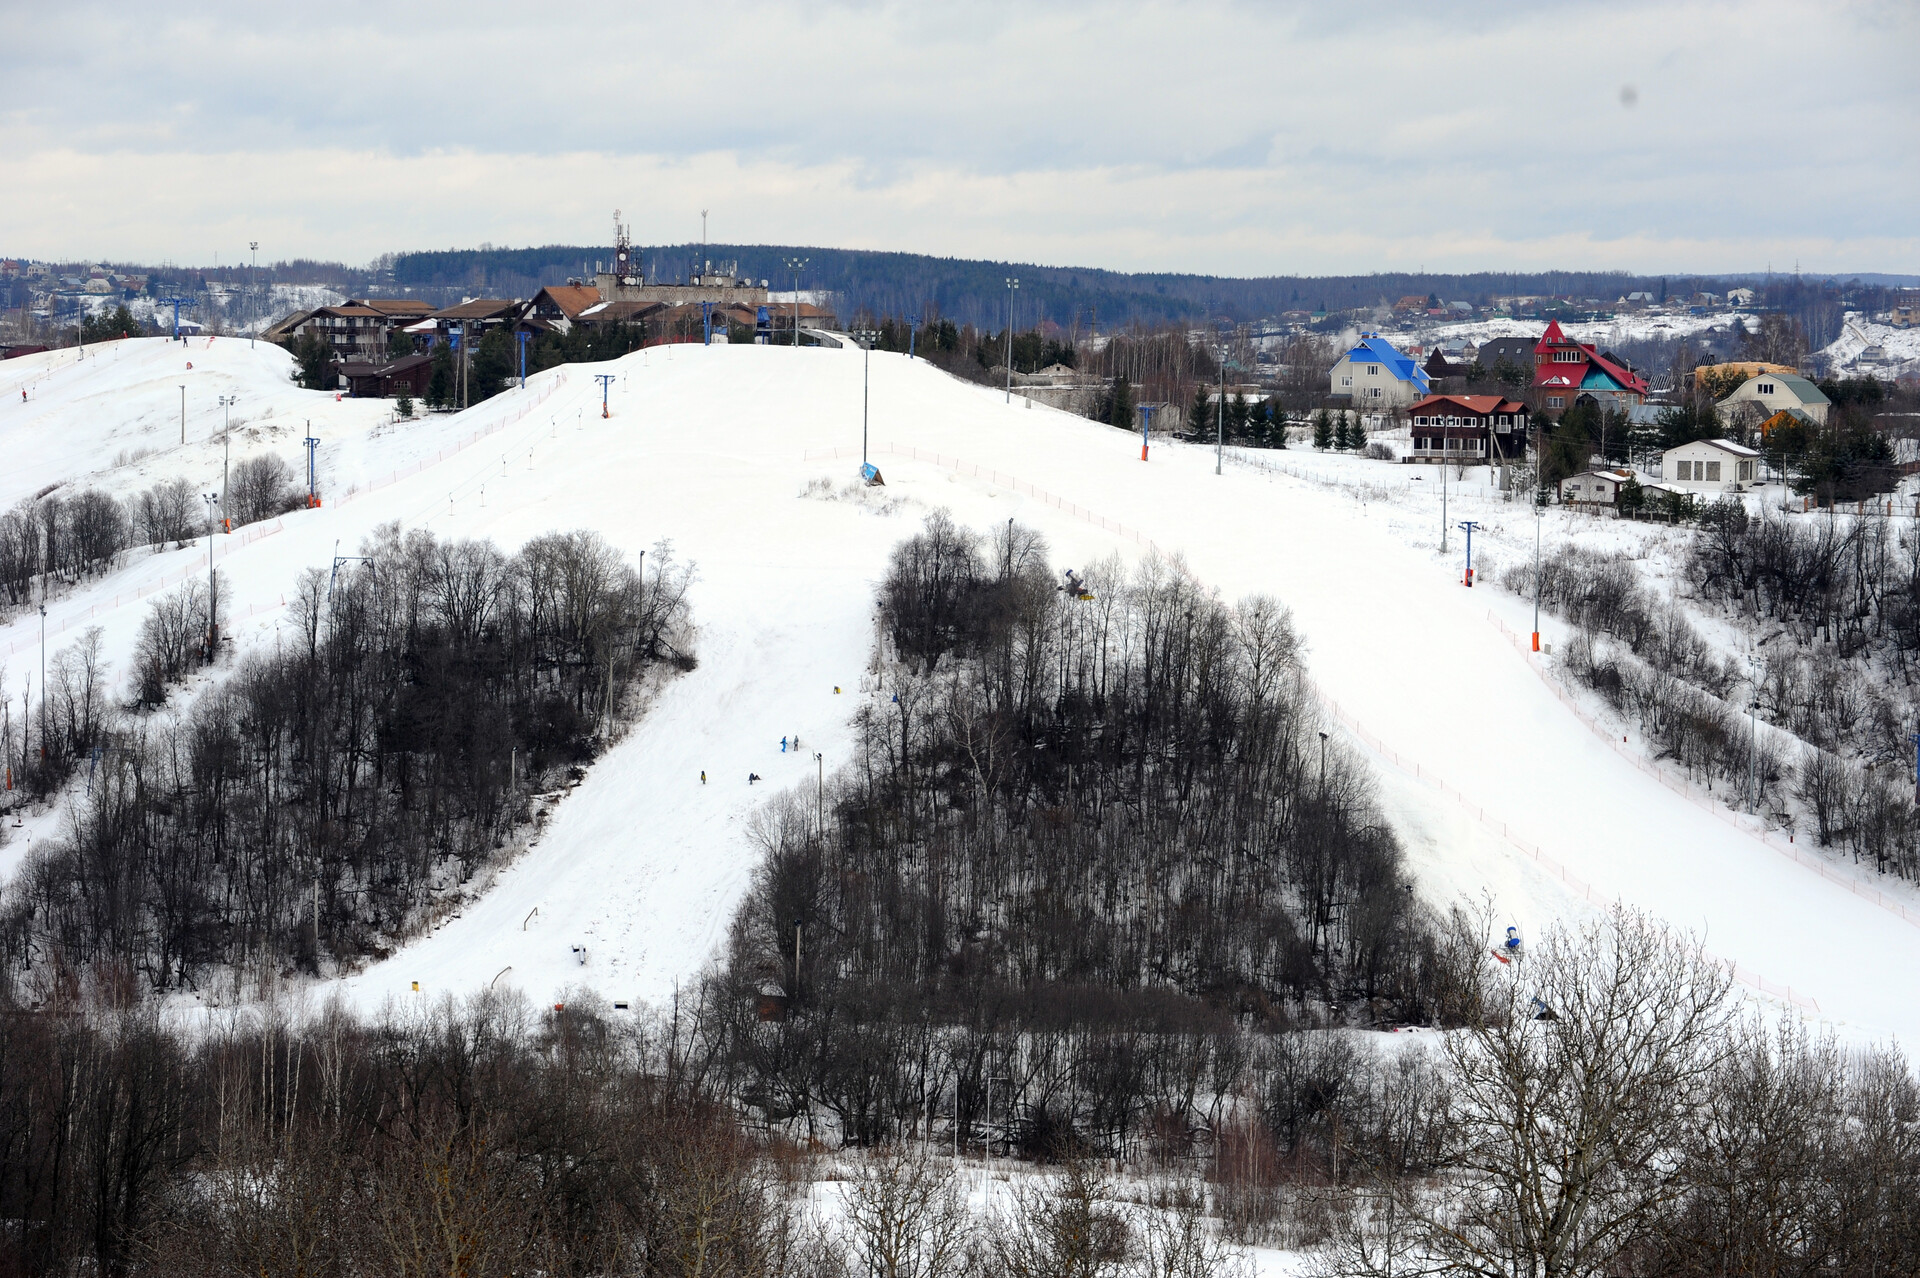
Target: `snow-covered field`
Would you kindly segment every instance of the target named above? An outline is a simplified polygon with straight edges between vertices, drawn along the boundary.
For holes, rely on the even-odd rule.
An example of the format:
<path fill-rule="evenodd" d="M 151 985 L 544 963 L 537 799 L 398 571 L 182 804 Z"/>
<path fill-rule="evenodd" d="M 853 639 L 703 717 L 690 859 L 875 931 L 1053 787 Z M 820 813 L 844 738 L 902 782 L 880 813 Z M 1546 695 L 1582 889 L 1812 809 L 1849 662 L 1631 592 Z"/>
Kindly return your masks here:
<path fill-rule="evenodd" d="M 273 643 L 294 578 L 388 520 L 514 545 L 546 529 L 591 526 L 634 555 L 665 537 L 695 563 L 699 668 L 668 683 L 637 728 L 563 801 L 537 842 L 433 934 L 340 983 L 359 1005 L 501 983 L 545 1001 L 580 983 L 615 999 L 660 1003 L 712 956 L 756 861 L 749 822 L 773 791 L 813 784 L 817 749 L 829 770 L 843 763 L 873 637 L 873 590 L 891 546 L 938 506 L 977 528 L 1015 518 L 1045 530 L 1061 568 L 1109 554 L 1178 553 L 1229 597 L 1264 590 L 1293 608 L 1312 672 L 1346 735 L 1376 763 L 1382 798 L 1431 901 L 1491 893 L 1503 917 L 1529 932 L 1619 898 L 1700 932 L 1774 1007 L 1797 1006 L 1852 1039 L 1920 1038 L 1920 1009 L 1907 974 L 1920 966 L 1920 928 L 1861 891 L 1853 868 L 1764 842 L 1699 797 L 1676 792 L 1567 704 L 1508 632 L 1531 630 L 1530 608 L 1496 588 L 1463 589 L 1464 542 L 1456 529 L 1441 555 L 1438 471 L 1295 451 L 1232 457 L 1217 477 L 1211 448 L 1157 442 L 1143 465 L 1136 437 L 961 382 L 899 355 L 872 355 L 872 452 L 887 488 L 851 489 L 861 445 L 861 355 L 855 350 L 740 346 L 655 348 L 600 367 L 557 369 L 464 414 L 387 426 L 384 405 L 334 401 L 290 387 L 284 352 L 219 338 L 212 347 L 135 343 L 70 367 L 47 355 L 24 406 L 14 380 L 0 380 L 0 499 L 11 500 L 65 478 L 132 488 L 179 471 L 200 482 L 218 462 L 200 397 L 190 390 L 189 447 L 124 477 L 101 459 L 177 425 L 176 371 L 191 357 L 210 400 L 216 374 L 262 400 L 255 443 L 296 460 L 308 416 L 320 437 L 324 506 L 223 540 L 217 551 L 245 643 Z M 149 588 L 206 565 L 206 546 L 140 555 L 49 608 L 50 650 L 97 624 L 123 671 Z M 1472 485 L 1448 490 L 1448 523 L 1475 519 L 1474 552 L 1507 564 L 1533 549 L 1532 512 Z M 37 617 L 0 626 L 7 687 L 38 656 Z M 1558 538 L 1654 534 L 1554 512 L 1545 531 Z M 52 814 L 33 819 L 0 854 L 0 874 L 54 827 Z M 614 373 L 610 418 L 600 418 L 599 372 Z"/>

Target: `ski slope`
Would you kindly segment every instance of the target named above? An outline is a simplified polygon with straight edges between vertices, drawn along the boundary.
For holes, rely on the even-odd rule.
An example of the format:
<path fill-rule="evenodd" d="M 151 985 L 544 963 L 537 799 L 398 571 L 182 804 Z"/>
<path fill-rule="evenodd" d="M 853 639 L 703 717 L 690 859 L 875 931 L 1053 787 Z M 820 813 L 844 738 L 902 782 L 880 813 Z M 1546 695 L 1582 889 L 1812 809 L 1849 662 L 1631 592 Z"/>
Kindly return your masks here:
<path fill-rule="evenodd" d="M 547 529 L 591 526 L 634 555 L 664 537 L 699 569 L 692 595 L 700 666 L 666 683 L 636 728 L 600 761 L 493 886 L 428 936 L 338 983 L 355 1004 L 511 985 L 544 1002 L 588 986 L 610 999 L 659 1005 L 714 956 L 756 862 L 753 814 L 781 790 L 812 790 L 817 749 L 829 771 L 848 759 L 851 719 L 874 638 L 874 588 L 892 546 L 936 507 L 979 529 L 1015 517 L 1046 532 L 1061 569 L 1118 553 L 1176 552 L 1225 595 L 1269 592 L 1292 608 L 1313 674 L 1346 737 L 1369 757 L 1424 894 L 1438 904 L 1485 893 L 1528 934 L 1619 898 L 1703 934 L 1711 951 L 1740 966 L 1766 1007 L 1796 1006 L 1853 1039 L 1920 1039 L 1920 1008 L 1905 974 L 1920 966 L 1920 927 L 1850 889 L 1845 865 L 1824 876 L 1659 782 L 1574 714 L 1488 613 L 1528 630 L 1525 605 L 1495 589 L 1462 589 L 1459 533 L 1440 555 L 1438 474 L 1382 463 L 1278 453 L 1216 469 L 1213 449 L 1157 443 L 1142 464 L 1138 437 L 956 381 L 918 361 L 871 356 L 871 444 L 885 490 L 841 489 L 859 467 L 863 356 L 854 349 L 682 345 L 550 372 L 467 413 L 351 433 L 321 453 L 324 506 L 216 545 L 245 642 L 272 642 L 294 577 L 388 520 L 513 545 Z M 206 565 L 204 546 L 142 556 L 49 608 L 52 648 L 92 623 L 122 670 L 144 605 L 136 591 Z M 1532 549 L 1532 515 L 1472 488 L 1449 492 L 1449 520 L 1481 520 L 1475 546 L 1505 557 Z M 82 435 L 118 429 L 111 412 L 19 419 L 0 401 L 0 456 L 34 456 L 34 431 L 66 431 L 71 455 L 88 455 Z M 18 671 L 37 658 L 35 620 L 0 626 L 0 659 Z M 115 364 L 102 359 L 80 404 L 113 403 Z M 54 822 L 49 814 L 0 852 L 1 874 Z M 596 372 L 616 374 L 603 420 Z M 779 739 L 799 734 L 804 749 L 782 755 Z M 51 481 L 40 460 L 24 489 Z"/>

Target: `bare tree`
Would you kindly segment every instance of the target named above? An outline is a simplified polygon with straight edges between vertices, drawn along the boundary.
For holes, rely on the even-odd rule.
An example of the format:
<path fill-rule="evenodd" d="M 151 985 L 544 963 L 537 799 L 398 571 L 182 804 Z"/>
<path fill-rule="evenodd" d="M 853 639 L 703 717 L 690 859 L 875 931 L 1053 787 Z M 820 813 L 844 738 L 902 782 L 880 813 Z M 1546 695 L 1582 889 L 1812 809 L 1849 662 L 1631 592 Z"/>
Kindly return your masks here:
<path fill-rule="evenodd" d="M 845 1213 L 852 1251 L 860 1271 L 878 1278 L 934 1278 L 967 1272 L 973 1263 L 970 1251 L 971 1217 L 957 1184 L 952 1164 L 920 1147 L 909 1149 L 894 1146 L 861 1160 L 845 1195 Z"/>

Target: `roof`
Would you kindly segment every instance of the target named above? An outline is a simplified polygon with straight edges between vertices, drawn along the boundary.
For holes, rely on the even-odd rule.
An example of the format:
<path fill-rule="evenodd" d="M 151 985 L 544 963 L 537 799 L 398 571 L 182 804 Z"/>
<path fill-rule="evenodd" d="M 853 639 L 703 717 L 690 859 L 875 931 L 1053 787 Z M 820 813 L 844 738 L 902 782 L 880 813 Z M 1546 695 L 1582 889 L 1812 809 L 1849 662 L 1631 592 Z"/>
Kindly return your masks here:
<path fill-rule="evenodd" d="M 1622 483 L 1634 477 L 1631 470 L 1624 468 L 1608 468 L 1604 469 L 1588 469 L 1567 477 L 1563 482 L 1574 479 L 1587 478 L 1606 479 L 1613 482 Z"/>
<path fill-rule="evenodd" d="M 1825 405 L 1832 401 L 1810 380 L 1797 374 L 1769 374 L 1769 379 L 1787 385 L 1800 400 L 1803 405 Z"/>
<path fill-rule="evenodd" d="M 543 296 L 552 301 L 568 319 L 577 318 L 582 312 L 600 302 L 602 297 L 597 287 L 580 285 L 546 286 L 536 294 L 535 303 Z"/>
<path fill-rule="evenodd" d="M 426 316 L 434 309 L 430 303 L 417 299 L 370 299 L 350 300 L 350 304 L 369 308 L 383 315 L 392 317 L 411 316 Z"/>
<path fill-rule="evenodd" d="M 596 323 L 605 322 L 624 322 L 643 317 L 666 308 L 666 303 L 655 301 L 643 301 L 623 300 L 598 302 L 583 309 L 575 318 Z"/>
<path fill-rule="evenodd" d="M 1603 389 L 1621 389 L 1643 394 L 1648 390 L 1647 381 L 1609 355 L 1598 352 L 1594 346 L 1567 338 L 1558 320 L 1551 322 L 1534 348 L 1536 354 L 1542 354 L 1556 347 L 1573 347 L 1584 353 L 1590 368 L 1597 368 L 1612 384 L 1585 381 L 1591 371 L 1582 371 L 1579 384 L 1573 380 L 1572 365 L 1564 365 L 1565 372 L 1558 371 L 1536 381 L 1536 385 L 1547 387 L 1567 387 L 1592 384 Z"/>
<path fill-rule="evenodd" d="M 1430 384 L 1430 377 L 1413 360 L 1376 335 L 1368 334 L 1345 356 L 1347 362 L 1377 362 L 1385 365 L 1391 375 L 1400 380 L 1417 382 L 1424 391 Z"/>
<path fill-rule="evenodd" d="M 1476 415 L 1502 413 L 1527 412 L 1524 404 L 1495 395 L 1470 395 L 1446 394 L 1429 396 L 1417 402 L 1405 411 L 1412 415 L 1446 404 L 1463 406 L 1470 412 Z"/>
<path fill-rule="evenodd" d="M 519 304 L 512 299 L 475 299 L 470 301 L 433 312 L 431 317 L 436 320 L 477 320 L 504 317 Z"/>
<path fill-rule="evenodd" d="M 306 309 L 300 309 L 292 312 L 263 331 L 260 335 L 262 339 L 271 341 L 287 335 L 296 327 L 311 317 L 314 312 Z"/>
<path fill-rule="evenodd" d="M 342 375 L 351 378 L 391 376 L 431 362 L 431 357 L 423 354 L 414 354 L 383 362 L 346 362 L 339 366 Z"/>
<path fill-rule="evenodd" d="M 1696 440 L 1663 451 L 1663 456 L 1683 448 L 1701 444 L 1707 445 L 1741 458 L 1757 458 L 1761 456 L 1759 451 L 1726 439 L 1713 439 L 1709 440 Z"/>
<path fill-rule="evenodd" d="M 372 318 L 382 318 L 382 313 L 364 305 L 349 304 L 345 305 L 320 307 L 311 313 L 316 316 L 321 315 L 339 317 Z"/>

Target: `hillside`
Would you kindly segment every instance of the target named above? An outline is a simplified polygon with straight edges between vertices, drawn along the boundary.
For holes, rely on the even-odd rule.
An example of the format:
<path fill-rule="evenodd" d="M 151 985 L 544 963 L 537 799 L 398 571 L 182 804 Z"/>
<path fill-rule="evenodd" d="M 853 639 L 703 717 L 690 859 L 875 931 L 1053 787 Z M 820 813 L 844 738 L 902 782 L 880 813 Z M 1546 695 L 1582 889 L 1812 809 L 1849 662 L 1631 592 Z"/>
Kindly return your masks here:
<path fill-rule="evenodd" d="M 1649 774 L 1571 711 L 1502 628 L 1530 629 L 1530 610 L 1504 591 L 1462 589 L 1459 533 L 1438 553 L 1441 504 L 1432 479 L 1386 463 L 1288 453 L 1216 465 L 1212 449 L 1157 443 L 1143 465 L 1136 437 L 967 385 L 902 356 L 872 356 L 872 454 L 886 488 L 852 487 L 860 455 L 861 356 L 851 350 L 666 346 L 606 366 L 557 369 L 466 413 L 385 427 L 384 408 L 275 390 L 285 353 L 197 339 L 185 354 L 291 417 L 316 421 L 326 505 L 223 539 L 214 552 L 230 581 L 239 644 L 283 643 L 292 633 L 283 606 L 300 568 L 320 568 L 392 519 L 446 538 L 491 537 L 508 549 L 552 528 L 592 527 L 634 557 L 664 538 L 699 569 L 692 596 L 700 665 L 665 685 L 635 730 L 594 766 L 495 886 L 426 938 L 341 983 L 355 1003 L 512 984 L 543 1001 L 585 984 L 614 999 L 663 1003 L 713 955 L 756 860 L 748 826 L 772 792 L 812 786 L 817 769 L 844 765 L 874 636 L 874 590 L 889 550 L 935 508 L 981 529 L 1016 519 L 1045 533 L 1057 565 L 1175 553 L 1228 598 L 1266 591 L 1290 607 L 1338 731 L 1365 751 L 1426 898 L 1439 903 L 1490 892 L 1502 917 L 1529 932 L 1619 898 L 1695 930 L 1773 1006 L 1798 1005 L 1855 1038 L 1916 1037 L 1920 1019 L 1902 976 L 1920 957 L 1920 929 L 1860 892 L 1846 865 L 1823 874 Z M 173 347 L 161 341 L 41 372 L 26 406 L 0 398 L 8 500 L 83 477 L 129 441 L 163 436 Z M 148 589 L 206 567 L 205 547 L 132 557 L 49 607 L 49 652 L 98 624 L 115 670 L 124 671 Z M 1475 552 L 1508 562 L 1531 551 L 1531 514 L 1473 489 L 1448 492 L 1448 520 L 1479 519 Z M 7 689 L 38 662 L 38 617 L 14 616 L 0 631 Z M 58 827 L 56 811 L 29 818 L 0 852 L 0 874 Z M 196 483 L 218 461 L 202 442 L 181 457 Z M 297 432 L 257 439 L 298 460 Z M 1548 530 L 1568 538 L 1584 528 L 1555 515 Z M 603 419 L 597 372 L 615 375 Z"/>

